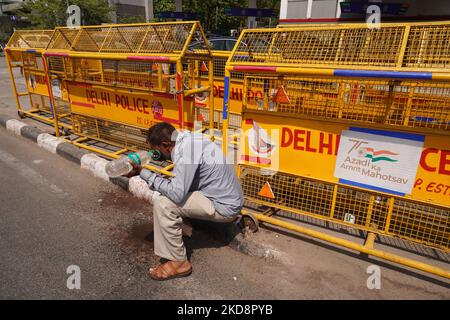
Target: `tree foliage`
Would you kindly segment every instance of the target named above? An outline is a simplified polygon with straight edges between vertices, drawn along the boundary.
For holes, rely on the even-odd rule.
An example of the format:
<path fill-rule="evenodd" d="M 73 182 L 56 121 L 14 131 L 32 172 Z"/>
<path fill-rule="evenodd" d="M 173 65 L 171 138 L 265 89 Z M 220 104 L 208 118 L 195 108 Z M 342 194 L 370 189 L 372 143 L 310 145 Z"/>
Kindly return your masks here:
<path fill-rule="evenodd" d="M 17 14 L 27 17 L 33 27 L 40 28 L 52 28 L 65 25 L 68 16 L 66 12 L 68 4 L 74 4 L 80 6 L 82 17 L 82 25 L 89 25 L 100 24 L 106 22 L 110 22 L 110 12 L 115 9 L 108 6 L 108 0 L 36 0 L 32 1 L 27 1 L 23 9 Z M 197 13 L 204 29 L 210 32 L 221 34 L 229 34 L 230 29 L 238 29 L 246 27 L 247 17 L 232 17 L 225 14 L 225 9 L 230 8 L 248 8 L 248 0 L 183 0 L 183 12 Z M 160 12 L 169 11 L 175 11 L 175 0 L 154 0 L 154 8 L 155 14 Z M 280 5 L 280 0 L 257 0 L 257 7 L 261 8 L 278 10 Z M 118 23 L 145 22 L 145 14 L 137 16 L 118 16 Z M 267 18 L 258 18 L 259 25 L 263 26 L 267 26 L 270 20 L 272 26 L 277 24 L 277 17 L 271 19 Z M 161 21 L 161 19 L 156 18 L 155 21 Z"/>
<path fill-rule="evenodd" d="M 117 23 L 120 24 L 143 23 L 147 22 L 146 21 L 146 19 L 144 15 L 124 15 L 122 16 L 117 16 Z"/>
<path fill-rule="evenodd" d="M 225 14 L 225 9 L 234 8 L 248 8 L 248 0 L 211 0 L 207 1 L 201 0 L 183 0 L 183 10 L 185 11 L 197 13 L 199 14 L 201 23 L 205 30 L 211 31 L 215 33 L 228 33 L 230 29 L 238 29 L 246 26 L 247 17 L 233 17 Z M 257 8 L 273 9 L 278 10 L 280 5 L 280 0 L 257 0 Z M 263 18 L 259 20 L 264 24 L 267 19 Z M 273 19 L 272 25 L 276 24 L 277 19 Z"/>
<path fill-rule="evenodd" d="M 33 27 L 45 29 L 53 28 L 57 26 L 65 26 L 68 16 L 66 12 L 68 5 L 76 5 L 80 7 L 81 11 L 81 21 L 82 25 L 94 25 L 106 22 L 110 22 L 110 13 L 113 8 L 110 8 L 108 4 L 108 0 L 38 0 L 33 1 L 27 1 L 22 9 L 16 13 L 19 15 L 26 17 L 30 22 Z"/>
<path fill-rule="evenodd" d="M 204 29 L 216 33 L 224 33 L 219 31 L 228 30 L 239 27 L 242 22 L 242 18 L 226 16 L 225 11 L 226 8 L 237 7 L 241 6 L 242 1 L 236 0 L 211 0 L 207 1 L 197 0 L 183 0 L 183 11 L 197 13 Z"/>

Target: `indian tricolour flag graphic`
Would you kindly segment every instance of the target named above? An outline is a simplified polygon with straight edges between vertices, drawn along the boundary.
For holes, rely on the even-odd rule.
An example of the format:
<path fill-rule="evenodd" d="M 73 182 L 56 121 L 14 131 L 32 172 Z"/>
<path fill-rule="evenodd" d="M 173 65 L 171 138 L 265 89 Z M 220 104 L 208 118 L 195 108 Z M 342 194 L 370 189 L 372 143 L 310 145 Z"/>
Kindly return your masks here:
<path fill-rule="evenodd" d="M 393 152 L 389 150 L 374 150 L 373 148 L 367 147 L 366 148 L 362 148 L 359 150 L 359 154 L 363 157 L 371 159 L 372 162 L 386 161 L 391 162 L 395 162 L 399 161 L 394 157 L 400 155 L 397 153 Z"/>

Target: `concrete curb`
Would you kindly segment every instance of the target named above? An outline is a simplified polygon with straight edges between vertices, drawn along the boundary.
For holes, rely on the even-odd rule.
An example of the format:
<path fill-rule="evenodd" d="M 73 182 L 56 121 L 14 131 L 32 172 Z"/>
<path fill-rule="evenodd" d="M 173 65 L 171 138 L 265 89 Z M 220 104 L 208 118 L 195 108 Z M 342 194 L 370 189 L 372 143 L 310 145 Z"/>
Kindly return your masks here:
<path fill-rule="evenodd" d="M 4 115 L 0 114 L 0 125 L 6 128 L 6 123 L 9 119 L 10 121 L 10 118 Z"/>
<path fill-rule="evenodd" d="M 94 176 L 117 185 L 130 193 L 137 198 L 142 199 L 152 204 L 154 199 L 159 193 L 146 188 L 146 182 L 137 176 L 130 178 L 123 177 L 113 178 L 109 178 L 105 171 L 105 166 L 109 161 L 85 150 L 77 147 L 65 141 L 64 139 L 55 137 L 33 126 L 28 125 L 16 119 L 9 119 L 5 116 L 0 114 L 0 125 L 4 127 L 13 134 L 24 137 L 32 141 L 36 142 L 38 146 L 48 151 L 80 165 L 81 168 L 90 171 Z M 226 243 L 232 248 L 245 254 L 252 256 L 277 259 L 277 253 L 272 249 L 262 244 L 249 241 L 248 236 L 243 235 L 241 231 L 234 223 L 224 224 L 220 224 L 206 223 L 206 228 L 204 222 L 197 223 L 198 228 L 217 239 Z"/>
<path fill-rule="evenodd" d="M 63 142 L 63 143 L 57 145 L 56 149 L 56 153 L 66 159 L 81 165 L 81 159 L 84 155 L 89 154 L 89 151 L 77 147 L 67 142 Z"/>
<path fill-rule="evenodd" d="M 136 176 L 129 179 L 129 186 L 128 191 L 133 194 L 136 198 L 142 199 L 152 204 L 153 204 L 154 198 L 158 196 L 160 193 L 149 189 L 146 182 L 138 176 Z"/>
<path fill-rule="evenodd" d="M 62 143 L 64 143 L 64 139 L 55 137 L 47 133 L 41 133 L 43 134 L 39 134 L 37 138 L 37 142 L 38 146 L 52 153 L 56 154 L 56 150 L 58 145 Z"/>
<path fill-rule="evenodd" d="M 20 136 L 21 134 L 21 130 L 22 128 L 27 126 L 26 124 L 18 120 L 14 119 L 11 119 L 6 121 L 6 129 L 16 135 Z"/>
<path fill-rule="evenodd" d="M 35 127 L 29 126 L 25 126 L 21 128 L 21 135 L 37 143 L 38 136 L 43 133 L 44 133 L 43 131 Z"/>
<path fill-rule="evenodd" d="M 106 165 L 109 161 L 96 155 L 92 153 L 84 154 L 81 158 L 81 168 L 89 170 L 93 175 L 106 181 L 109 181 L 109 177 L 105 170 Z"/>
<path fill-rule="evenodd" d="M 129 191 L 129 178 L 125 177 L 119 177 L 115 178 L 110 178 L 110 182 L 118 186 L 127 191 Z"/>

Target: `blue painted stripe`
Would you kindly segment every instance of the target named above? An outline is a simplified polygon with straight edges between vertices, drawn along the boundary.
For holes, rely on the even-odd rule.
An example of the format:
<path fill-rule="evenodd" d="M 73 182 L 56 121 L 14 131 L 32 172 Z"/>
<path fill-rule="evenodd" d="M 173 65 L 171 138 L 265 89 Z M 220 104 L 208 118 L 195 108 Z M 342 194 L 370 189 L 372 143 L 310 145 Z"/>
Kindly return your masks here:
<path fill-rule="evenodd" d="M 233 58 L 238 59 L 248 59 L 251 57 L 248 55 L 234 55 Z"/>
<path fill-rule="evenodd" d="M 229 78 L 230 77 L 226 76 L 224 78 L 224 89 L 223 108 L 223 118 L 224 120 L 228 118 L 228 112 L 229 94 Z"/>
<path fill-rule="evenodd" d="M 333 71 L 335 76 L 354 77 L 368 77 L 373 78 L 371 77 L 382 78 L 392 78 L 411 79 L 432 80 L 432 72 L 410 72 L 388 71 L 361 70 L 337 69 Z"/>
<path fill-rule="evenodd" d="M 434 118 L 424 117 L 417 116 L 415 117 L 410 117 L 410 119 L 414 121 L 430 123 L 441 124 L 450 124 L 450 121 L 446 121 L 442 119 L 438 119 Z"/>
<path fill-rule="evenodd" d="M 32 49 L 27 49 L 26 52 L 29 53 L 36 53 L 36 50 Z"/>
<path fill-rule="evenodd" d="M 268 79 L 264 79 L 264 94 L 266 95 L 268 93 L 269 89 L 269 83 Z"/>
<path fill-rule="evenodd" d="M 425 135 L 400 132 L 381 130 L 372 129 L 355 127 L 350 127 L 349 129 L 350 131 L 354 131 L 364 133 L 387 136 L 396 138 L 405 139 L 422 142 L 424 142 L 425 138 Z"/>
<path fill-rule="evenodd" d="M 403 193 L 387 189 L 373 186 L 360 183 L 344 179 L 339 179 L 339 183 L 353 186 L 371 190 L 381 192 L 395 195 L 400 196 L 405 196 L 405 194 Z"/>
<path fill-rule="evenodd" d="M 51 113 L 52 113 L 53 119 L 55 118 L 55 114 L 51 100 L 49 98 L 49 105 Z"/>
<path fill-rule="evenodd" d="M 421 117 L 417 116 L 418 117 L 410 117 L 410 119 L 412 119 L 416 121 L 430 123 L 436 122 L 436 119 L 434 118 L 425 117 Z"/>

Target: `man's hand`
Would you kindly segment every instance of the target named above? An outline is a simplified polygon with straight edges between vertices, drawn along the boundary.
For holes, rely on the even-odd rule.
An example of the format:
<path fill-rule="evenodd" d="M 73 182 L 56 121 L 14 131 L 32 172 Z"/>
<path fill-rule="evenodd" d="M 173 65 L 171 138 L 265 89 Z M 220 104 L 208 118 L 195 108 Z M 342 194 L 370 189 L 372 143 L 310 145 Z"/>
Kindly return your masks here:
<path fill-rule="evenodd" d="M 142 166 L 139 165 L 134 163 L 135 162 L 130 161 L 130 165 L 131 164 L 133 168 L 128 174 L 127 174 L 123 176 L 126 177 L 131 178 L 131 177 L 139 175 L 142 169 Z"/>

